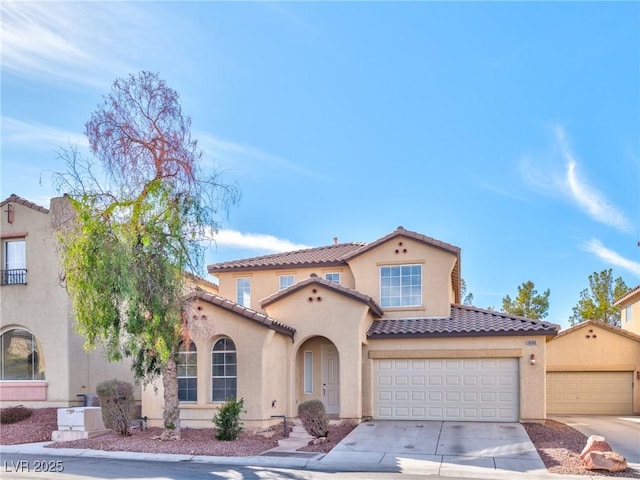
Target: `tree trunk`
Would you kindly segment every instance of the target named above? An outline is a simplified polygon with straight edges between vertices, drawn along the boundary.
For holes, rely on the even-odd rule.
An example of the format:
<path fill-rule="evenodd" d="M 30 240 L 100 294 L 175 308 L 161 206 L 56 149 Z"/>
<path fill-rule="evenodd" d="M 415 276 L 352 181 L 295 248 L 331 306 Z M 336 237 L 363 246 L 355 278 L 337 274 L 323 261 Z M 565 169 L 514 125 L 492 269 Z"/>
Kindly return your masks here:
<path fill-rule="evenodd" d="M 163 412 L 164 430 L 161 436 L 161 440 L 178 440 L 181 438 L 180 429 L 180 414 L 178 394 L 177 370 L 175 360 L 171 356 L 161 371 L 164 390 L 164 410 Z"/>

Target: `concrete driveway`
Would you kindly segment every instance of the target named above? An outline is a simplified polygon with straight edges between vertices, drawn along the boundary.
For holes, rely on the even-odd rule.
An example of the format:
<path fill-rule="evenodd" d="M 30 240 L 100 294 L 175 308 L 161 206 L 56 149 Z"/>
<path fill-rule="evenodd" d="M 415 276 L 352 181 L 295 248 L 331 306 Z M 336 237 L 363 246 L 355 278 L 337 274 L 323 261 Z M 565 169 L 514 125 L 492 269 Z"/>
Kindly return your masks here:
<path fill-rule="evenodd" d="M 428 475 L 466 476 L 470 474 L 484 473 L 489 474 L 498 470 L 517 472 L 546 473 L 546 468 L 521 424 L 515 423 L 495 423 L 432 421 L 368 421 L 360 424 L 322 459 L 321 463 L 366 463 L 383 467 L 397 467 L 404 473 L 416 473 Z"/>
<path fill-rule="evenodd" d="M 588 415 L 580 416 L 572 415 L 570 416 L 556 416 L 548 417 L 552 420 L 567 424 L 587 436 L 594 435 L 603 436 L 606 440 L 616 452 L 624 456 L 629 464 L 640 466 L 640 416 L 610 416 Z"/>

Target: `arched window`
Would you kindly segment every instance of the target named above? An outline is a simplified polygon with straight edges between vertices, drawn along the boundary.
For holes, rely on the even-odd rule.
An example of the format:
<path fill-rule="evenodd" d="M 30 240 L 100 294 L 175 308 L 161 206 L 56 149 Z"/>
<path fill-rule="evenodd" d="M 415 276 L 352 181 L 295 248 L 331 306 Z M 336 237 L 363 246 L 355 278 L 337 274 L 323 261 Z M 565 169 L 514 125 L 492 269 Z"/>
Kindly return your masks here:
<path fill-rule="evenodd" d="M 194 342 L 189 342 L 188 346 L 182 341 L 178 351 L 177 361 L 178 393 L 179 401 L 186 402 L 197 402 L 197 350 Z"/>
<path fill-rule="evenodd" d="M 237 361 L 236 348 L 234 342 L 228 338 L 220 338 L 214 345 L 212 349 L 212 400 L 215 402 L 223 402 L 230 398 L 236 398 L 237 390 Z"/>
<path fill-rule="evenodd" d="M 29 331 L 22 329 L 14 329 L 3 333 L 0 337 L 0 348 L 1 352 L 0 369 L 0 380 L 44 380 L 44 359 L 39 343 L 34 335 Z"/>

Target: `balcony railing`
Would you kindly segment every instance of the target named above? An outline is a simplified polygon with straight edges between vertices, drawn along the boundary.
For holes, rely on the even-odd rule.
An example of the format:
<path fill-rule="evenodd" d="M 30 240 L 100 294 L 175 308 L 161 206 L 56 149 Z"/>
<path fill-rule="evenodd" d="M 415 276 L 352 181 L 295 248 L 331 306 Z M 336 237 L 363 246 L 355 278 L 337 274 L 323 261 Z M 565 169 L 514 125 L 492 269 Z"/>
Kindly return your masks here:
<path fill-rule="evenodd" d="M 8 270 L 1 270 L 1 276 L 0 280 L 2 285 L 26 285 L 27 281 L 27 269 L 10 269 Z"/>

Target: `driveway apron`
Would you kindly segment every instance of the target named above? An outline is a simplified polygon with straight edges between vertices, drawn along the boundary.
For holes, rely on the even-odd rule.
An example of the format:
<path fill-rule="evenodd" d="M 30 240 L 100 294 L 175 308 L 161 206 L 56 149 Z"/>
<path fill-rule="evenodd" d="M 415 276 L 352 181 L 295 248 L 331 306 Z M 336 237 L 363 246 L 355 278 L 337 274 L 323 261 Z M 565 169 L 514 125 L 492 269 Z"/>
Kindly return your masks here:
<path fill-rule="evenodd" d="M 640 464 L 640 416 L 613 416 L 591 415 L 571 415 L 569 416 L 556 416 L 550 417 L 550 419 L 564 423 L 574 428 L 587 436 L 594 435 L 602 436 L 612 446 L 613 450 L 625 457 L 628 463 L 633 465 L 637 468 Z"/>
<path fill-rule="evenodd" d="M 370 463 L 388 467 L 394 465 L 406 473 L 418 473 L 436 475 L 463 475 L 479 469 L 488 471 L 503 470 L 517 472 L 546 472 L 544 465 L 523 427 L 516 423 L 425 421 L 386 421 L 373 420 L 359 425 L 322 459 L 321 463 Z"/>

